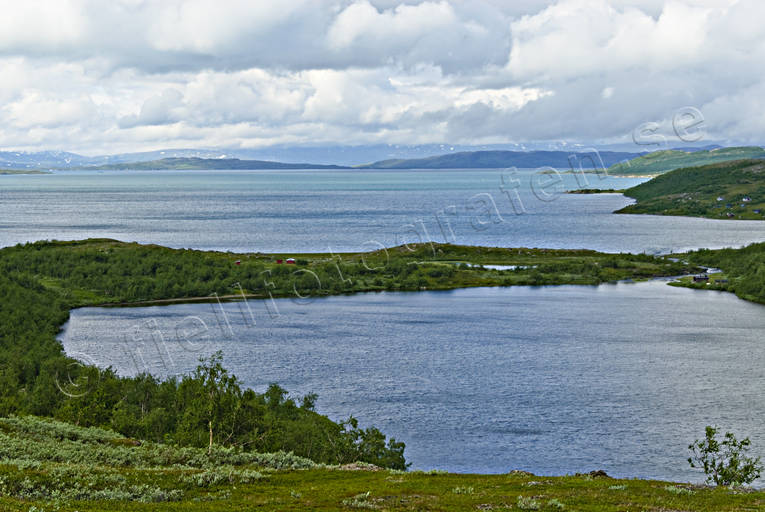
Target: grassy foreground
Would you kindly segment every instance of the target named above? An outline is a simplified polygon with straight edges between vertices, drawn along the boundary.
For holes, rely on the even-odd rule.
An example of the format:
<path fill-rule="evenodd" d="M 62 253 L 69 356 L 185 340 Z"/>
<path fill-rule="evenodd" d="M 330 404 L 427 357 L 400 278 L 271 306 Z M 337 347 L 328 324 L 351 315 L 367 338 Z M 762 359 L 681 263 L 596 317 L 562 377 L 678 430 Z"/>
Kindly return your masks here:
<path fill-rule="evenodd" d="M 34 417 L 0 418 L 0 511 L 135 511 L 158 510 L 197 511 L 234 510 L 294 511 L 311 510 L 398 510 L 405 511 L 500 510 L 589 511 L 726 511 L 762 510 L 765 505 L 765 493 L 642 480 L 615 480 L 597 473 L 562 477 L 541 477 L 522 472 L 493 475 L 470 475 L 439 472 L 406 472 L 380 469 L 363 463 L 329 467 L 287 453 L 261 454 L 218 448 L 209 454 L 204 450 L 135 441 L 103 429 L 74 427 L 68 424 Z"/>

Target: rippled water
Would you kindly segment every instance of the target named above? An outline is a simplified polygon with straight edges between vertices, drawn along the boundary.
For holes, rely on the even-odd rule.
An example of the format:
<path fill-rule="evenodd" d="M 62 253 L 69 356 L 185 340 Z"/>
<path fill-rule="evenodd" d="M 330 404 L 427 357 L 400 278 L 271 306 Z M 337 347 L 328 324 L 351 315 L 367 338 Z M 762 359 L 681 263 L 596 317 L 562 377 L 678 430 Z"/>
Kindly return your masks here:
<path fill-rule="evenodd" d="M 587 177 L 587 183 L 573 175 L 563 175 L 563 185 L 557 186 L 554 178 L 526 169 L 513 176 L 507 175 L 502 191 L 502 170 L 448 170 L 428 171 L 374 170 L 346 170 L 338 171 L 176 171 L 62 172 L 51 175 L 0 176 L 0 247 L 40 239 L 72 239 L 106 237 L 178 247 L 240 251 L 311 252 L 366 250 L 426 239 L 476 245 L 514 247 L 587 248 L 605 251 L 662 252 L 701 247 L 739 246 L 754 241 L 765 241 L 765 221 L 721 221 L 702 219 L 610 214 L 631 201 L 620 195 L 565 195 L 557 191 L 582 187 L 623 188 L 638 184 L 641 179 Z M 516 189 L 511 179 L 519 180 Z"/>
<path fill-rule="evenodd" d="M 270 312 L 262 301 L 250 303 L 258 325 L 248 325 L 239 304 L 174 306 L 158 308 L 76 310 L 62 338 L 67 352 L 87 362 L 113 366 L 126 375 L 147 370 L 160 375 L 183 373 L 195 366 L 198 357 L 222 348 L 228 367 L 255 389 L 276 381 L 295 393 L 319 392 L 318 409 L 338 420 L 353 414 L 408 443 L 407 455 L 417 468 L 441 468 L 456 471 L 500 472 L 513 468 L 556 474 L 601 468 L 620 476 L 698 479 L 685 465 L 686 447 L 710 422 L 752 437 L 756 447 L 765 447 L 762 419 L 765 414 L 765 309 L 729 295 L 672 288 L 661 282 L 583 287 L 476 289 L 441 292 L 369 294 L 322 299 L 305 306 L 281 299 Z M 553 178 L 525 169 L 502 179 L 502 170 L 351 171 L 253 171 L 65 172 L 42 176 L 0 176 L 0 247 L 31 240 L 106 237 L 178 247 L 240 251 L 316 252 L 372 249 L 426 239 L 476 245 L 598 249 L 603 251 L 664 252 L 700 247 L 740 246 L 765 239 L 765 223 L 610 214 L 630 202 L 621 195 L 565 195 L 558 192 L 581 187 L 624 188 L 640 183 L 640 179 L 563 176 L 563 185 L 547 186 Z M 193 343 L 179 343 L 177 336 L 197 332 Z"/>
<path fill-rule="evenodd" d="M 417 468 L 438 468 L 463 472 L 501 472 L 517 468 L 544 474 L 563 474 L 602 468 L 614 476 L 699 480 L 687 466 L 687 445 L 711 423 L 752 437 L 754 445 L 765 456 L 765 308 L 722 293 L 673 288 L 660 281 L 633 284 L 465 289 L 447 292 L 387 293 L 332 297 L 301 305 L 286 299 L 276 301 L 276 309 L 267 310 L 265 302 L 219 305 L 202 304 L 147 308 L 75 310 L 62 338 L 67 352 L 86 361 L 115 367 L 124 375 L 146 370 L 162 375 L 187 372 L 201 356 L 222 348 L 226 364 L 249 386 L 261 390 L 276 381 L 294 393 L 318 392 L 318 409 L 336 419 L 354 415 L 407 443 L 407 456 Z M 250 325 L 250 310 L 258 324 Z"/>

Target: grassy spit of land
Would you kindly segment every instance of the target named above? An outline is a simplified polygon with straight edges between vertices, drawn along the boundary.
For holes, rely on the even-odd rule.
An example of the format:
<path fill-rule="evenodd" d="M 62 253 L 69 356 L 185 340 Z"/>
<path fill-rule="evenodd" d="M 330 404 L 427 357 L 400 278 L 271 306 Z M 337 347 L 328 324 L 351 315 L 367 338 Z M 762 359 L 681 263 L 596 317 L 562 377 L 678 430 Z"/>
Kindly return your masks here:
<path fill-rule="evenodd" d="M 620 193 L 624 193 L 625 189 L 602 189 L 584 188 L 582 189 L 575 189 L 566 192 L 569 194 L 603 194 Z"/>
<path fill-rule="evenodd" d="M 30 416 L 0 419 L 0 509 L 11 511 L 133 511 L 156 510 L 190 511 L 271 510 L 289 511 L 386 510 L 417 511 L 533 510 L 552 511 L 726 511 L 761 510 L 765 503 L 765 493 L 644 480 L 616 480 L 599 473 L 560 477 L 542 477 L 519 471 L 496 475 L 452 474 L 440 471 L 408 472 L 381 469 L 367 464 L 325 465 L 286 453 L 260 454 L 217 448 L 212 451 L 137 441 L 107 430 L 81 427 Z"/>
<path fill-rule="evenodd" d="M 38 174 L 52 174 L 49 172 L 32 169 L 0 169 L 0 175 L 17 175 Z"/>
<path fill-rule="evenodd" d="M 0 268 L 10 273 L 24 273 L 46 289 L 57 293 L 72 307 L 111 304 L 125 305 L 150 301 L 191 300 L 218 295 L 232 298 L 251 297 L 312 297 L 354 292 L 439 290 L 483 286 L 594 284 L 629 279 L 642 279 L 693 272 L 695 268 L 672 260 L 640 254 L 612 254 L 586 250 L 516 249 L 477 247 L 430 243 L 402 246 L 365 253 L 310 254 L 243 254 L 182 250 L 102 239 L 71 242 L 41 242 L 0 250 Z M 495 269 L 483 265 L 505 266 L 509 268 Z"/>

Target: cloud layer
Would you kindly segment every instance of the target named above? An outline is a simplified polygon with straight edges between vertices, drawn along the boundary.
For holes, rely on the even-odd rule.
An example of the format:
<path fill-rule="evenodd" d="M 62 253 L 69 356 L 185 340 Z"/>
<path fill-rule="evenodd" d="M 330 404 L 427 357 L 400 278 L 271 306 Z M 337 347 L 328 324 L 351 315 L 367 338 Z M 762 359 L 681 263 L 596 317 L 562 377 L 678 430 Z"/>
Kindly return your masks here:
<path fill-rule="evenodd" d="M 70 149 L 88 153 L 115 152 L 174 147 L 259 147 L 272 145 L 452 142 L 466 144 L 540 141 L 563 141 L 591 144 L 628 141 L 637 126 L 652 121 L 671 136 L 669 120 L 678 109 L 692 105 L 703 114 L 707 138 L 738 143 L 763 143 L 765 90 L 765 25 L 761 24 L 765 7 L 759 0 L 621 0 L 497 1 L 288 0 L 255 2 L 240 0 L 120 0 L 108 3 L 91 0 L 4 2 L 0 26 L 0 147 L 18 149 Z"/>

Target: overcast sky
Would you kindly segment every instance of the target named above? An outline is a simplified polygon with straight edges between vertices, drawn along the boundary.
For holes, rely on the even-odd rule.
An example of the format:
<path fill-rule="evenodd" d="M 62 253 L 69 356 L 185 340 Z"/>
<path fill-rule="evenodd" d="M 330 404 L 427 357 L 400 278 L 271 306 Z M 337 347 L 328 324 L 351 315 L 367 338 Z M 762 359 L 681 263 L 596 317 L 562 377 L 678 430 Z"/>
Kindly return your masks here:
<path fill-rule="evenodd" d="M 394 143 L 412 144 L 441 142 L 471 144 L 541 141 L 593 144 L 631 141 L 633 131 L 645 122 L 659 122 L 658 131 L 672 135 L 671 120 L 680 108 L 695 107 L 705 122 L 694 130 L 709 140 L 762 144 L 765 132 L 765 5 L 761 0 L 476 0 L 410 1 L 376 0 L 78 0 L 0 0 L 0 149 L 68 149 L 88 154 L 189 147 L 252 148 L 281 144 L 296 145 Z"/>

